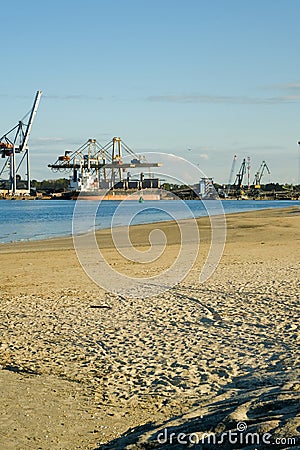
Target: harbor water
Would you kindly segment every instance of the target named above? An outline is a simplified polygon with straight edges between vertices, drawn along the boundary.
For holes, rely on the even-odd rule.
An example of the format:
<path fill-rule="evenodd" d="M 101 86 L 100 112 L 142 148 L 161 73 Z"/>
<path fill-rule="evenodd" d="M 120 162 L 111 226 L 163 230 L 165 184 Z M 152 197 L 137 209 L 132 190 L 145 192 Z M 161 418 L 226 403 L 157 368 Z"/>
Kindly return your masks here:
<path fill-rule="evenodd" d="M 300 201 L 263 201 L 245 200 L 205 201 L 206 205 L 201 201 L 179 201 L 175 200 L 165 201 L 146 201 L 142 204 L 134 201 L 121 202 L 117 201 L 102 201 L 99 205 L 94 222 L 94 228 L 101 229 L 129 224 L 140 224 L 158 222 L 168 220 L 207 216 L 207 207 L 209 203 L 209 214 L 219 214 L 221 208 L 227 214 L 270 208 L 282 208 L 294 206 L 300 206 Z M 75 201 L 61 200 L 49 200 L 27 201 L 20 200 L 10 201 L 2 200 L 0 204 L 0 243 L 45 239 L 72 235 L 72 224 Z M 94 201 L 84 201 L 84 206 L 80 205 L 81 214 L 86 214 L 95 209 Z M 126 206 L 120 208 L 121 203 L 126 203 Z"/>

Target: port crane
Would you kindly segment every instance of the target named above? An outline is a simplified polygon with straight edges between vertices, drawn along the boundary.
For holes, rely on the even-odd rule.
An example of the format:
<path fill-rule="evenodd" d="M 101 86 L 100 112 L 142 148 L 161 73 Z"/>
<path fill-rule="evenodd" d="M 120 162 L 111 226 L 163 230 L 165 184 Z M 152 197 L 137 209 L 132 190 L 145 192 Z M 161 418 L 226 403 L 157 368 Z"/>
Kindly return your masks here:
<path fill-rule="evenodd" d="M 235 180 L 232 186 L 234 193 L 235 196 L 240 196 L 243 194 L 242 190 L 243 180 L 247 170 L 247 167 L 246 158 L 244 158 L 240 167 L 239 171 L 236 176 Z M 234 165 L 233 168 L 234 170 Z"/>
<path fill-rule="evenodd" d="M 91 190 L 112 188 L 120 183 L 123 183 L 123 174 L 127 171 L 127 184 L 129 181 L 128 169 L 159 167 L 161 164 L 146 161 L 144 157 L 137 155 L 128 145 L 124 143 L 120 137 L 114 137 L 107 144 L 103 146 L 95 139 L 89 139 L 83 145 L 73 152 L 68 150 L 53 163 L 47 166 L 54 172 L 72 172 L 69 188 L 74 190 L 78 189 L 90 191 Z M 130 158 L 130 162 L 124 160 L 124 155 Z"/>
<path fill-rule="evenodd" d="M 228 197 L 231 188 L 233 176 L 235 168 L 237 157 L 237 155 L 234 155 L 231 168 L 228 182 L 226 192 L 226 197 Z"/>
<path fill-rule="evenodd" d="M 251 163 L 251 159 L 248 155 L 247 160 L 247 187 L 249 192 L 251 184 L 250 179 L 250 175 Z"/>
<path fill-rule="evenodd" d="M 265 169 L 269 175 L 270 173 L 270 171 L 266 162 L 267 161 L 262 161 L 261 165 L 259 169 L 255 174 L 254 180 L 253 184 L 255 189 L 260 189 L 260 185 Z"/>
<path fill-rule="evenodd" d="M 235 187 L 239 189 L 241 188 L 243 183 L 243 179 L 246 173 L 246 159 L 244 158 L 242 162 L 241 166 L 238 173 L 237 172 L 236 178 L 234 184 Z"/>
<path fill-rule="evenodd" d="M 32 108 L 21 121 L 15 126 L 1 137 L 0 138 L 0 152 L 1 158 L 5 160 L 0 171 L 0 190 L 5 191 L 9 194 L 16 195 L 19 193 L 26 194 L 30 194 L 30 164 L 28 142 L 33 123 L 35 118 L 42 93 L 41 91 L 37 91 Z M 20 173 L 18 173 L 25 170 L 25 175 L 26 179 L 22 181 Z M 27 124 L 23 121 L 29 116 L 28 122 Z"/>

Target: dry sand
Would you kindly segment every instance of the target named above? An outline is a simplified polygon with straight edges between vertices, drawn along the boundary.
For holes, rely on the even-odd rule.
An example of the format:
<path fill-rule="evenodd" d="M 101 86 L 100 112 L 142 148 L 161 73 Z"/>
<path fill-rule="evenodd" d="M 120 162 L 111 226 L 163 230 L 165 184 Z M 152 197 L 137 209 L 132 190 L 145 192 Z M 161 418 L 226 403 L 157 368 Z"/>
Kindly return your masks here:
<path fill-rule="evenodd" d="M 226 246 L 221 262 L 213 276 L 204 284 L 198 284 L 199 269 L 209 248 L 210 232 L 206 218 L 198 221 L 203 241 L 198 261 L 184 281 L 163 294 L 147 299 L 123 299 L 101 289 L 88 278 L 78 262 L 70 239 L 1 245 L 1 333 L 0 364 L 1 392 L 0 415 L 0 450 L 50 449 L 161 448 L 155 438 L 166 426 L 178 433 L 213 431 L 217 433 L 236 428 L 238 421 L 246 422 L 249 430 L 262 434 L 268 431 L 275 438 L 300 438 L 299 278 L 300 266 L 300 208 L 291 208 L 283 210 L 270 210 L 232 215 L 227 217 L 228 233 Z M 122 259 L 111 247 L 111 241 L 106 231 L 101 231 L 98 237 L 110 263 L 122 272 L 139 276 L 138 265 Z M 161 224 L 168 236 L 168 256 L 141 270 L 152 275 L 165 266 L 167 258 L 172 259 L 178 250 L 178 229 L 174 223 Z M 146 248 L 152 225 L 133 227 L 134 242 L 142 249 Z M 279 446 L 271 448 L 290 448 L 292 443 Z M 221 448 L 234 448 L 226 442 Z M 184 448 L 175 444 L 170 448 Z M 247 448 L 265 448 L 261 445 Z"/>

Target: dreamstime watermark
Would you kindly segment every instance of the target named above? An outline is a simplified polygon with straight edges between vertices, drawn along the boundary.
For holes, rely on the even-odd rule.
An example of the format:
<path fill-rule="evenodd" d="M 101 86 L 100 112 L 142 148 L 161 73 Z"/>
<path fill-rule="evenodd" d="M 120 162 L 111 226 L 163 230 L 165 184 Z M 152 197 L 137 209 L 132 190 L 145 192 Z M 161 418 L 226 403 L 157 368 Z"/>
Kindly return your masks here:
<path fill-rule="evenodd" d="M 73 216 L 73 240 L 78 259 L 83 269 L 94 282 L 109 292 L 126 297 L 139 298 L 147 298 L 161 293 L 171 288 L 184 279 L 193 267 L 200 250 L 201 234 L 195 216 L 189 204 L 169 192 L 159 191 L 160 195 L 165 193 L 165 198 L 172 200 L 148 202 L 155 190 L 147 189 L 131 193 L 119 203 L 111 217 L 109 227 L 114 247 L 127 263 L 138 264 L 141 271 L 141 276 L 129 275 L 121 272 L 119 265 L 114 265 L 105 257 L 105 253 L 98 244 L 95 232 L 97 225 L 97 213 L 107 201 L 103 197 L 108 194 L 108 190 L 103 190 L 98 201 L 88 202 L 82 201 L 80 193 L 75 205 Z M 221 258 L 224 249 L 226 237 L 226 222 L 223 206 L 212 185 L 210 185 L 210 195 L 215 200 L 202 200 L 206 213 L 209 218 L 211 234 L 210 245 L 206 260 L 199 274 L 199 282 L 204 282 L 213 274 Z M 148 243 L 146 251 L 134 245 L 130 238 L 134 232 L 131 226 L 144 214 L 144 222 L 151 222 L 158 216 L 163 217 L 167 220 L 174 220 L 177 225 L 180 243 L 176 257 L 172 259 L 168 267 L 164 266 L 160 273 L 151 276 L 146 267 L 150 264 L 155 265 L 168 249 L 167 235 L 158 222 L 147 237 Z M 152 154 L 146 153 L 143 158 L 162 162 L 163 171 L 158 172 L 155 168 L 155 174 L 158 178 L 172 180 L 179 185 L 191 186 L 193 181 L 207 178 L 198 167 L 184 159 L 169 154 L 159 153 Z"/>
<path fill-rule="evenodd" d="M 266 433 L 260 434 L 257 432 L 249 432 L 246 422 L 238 422 L 235 430 L 229 430 L 221 433 L 207 432 L 197 432 L 187 433 L 181 432 L 177 433 L 173 432 L 167 428 L 158 433 L 155 440 L 160 444 L 165 444 L 174 445 L 179 444 L 188 446 L 193 445 L 197 445 L 199 449 L 212 445 L 216 447 L 220 446 L 221 449 L 226 444 L 242 446 L 247 445 L 262 445 L 266 446 L 269 445 L 275 446 L 273 445 L 281 446 L 283 445 L 296 446 L 296 438 L 292 437 L 273 437 L 271 433 Z"/>

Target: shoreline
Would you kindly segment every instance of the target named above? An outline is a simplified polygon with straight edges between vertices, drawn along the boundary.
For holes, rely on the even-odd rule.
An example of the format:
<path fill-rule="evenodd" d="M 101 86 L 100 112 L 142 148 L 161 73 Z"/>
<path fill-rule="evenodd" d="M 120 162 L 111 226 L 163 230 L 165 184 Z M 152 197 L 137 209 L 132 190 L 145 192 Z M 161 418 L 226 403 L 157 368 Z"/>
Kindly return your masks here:
<path fill-rule="evenodd" d="M 7 253 L 10 247 L 16 246 L 19 247 L 25 246 L 23 251 L 28 247 L 28 251 L 34 251 L 34 247 L 44 247 L 44 244 L 48 243 L 53 245 L 53 250 L 60 248 L 60 244 L 65 249 L 69 249 L 73 248 L 73 234 L 71 233 L 70 235 L 64 236 L 49 237 L 44 239 L 31 239 L 27 240 L 6 242 L 0 243 L 0 253 Z M 264 213 L 266 211 L 276 211 L 283 212 L 289 210 L 300 210 L 300 205 L 294 205 L 281 208 L 263 208 L 249 211 L 224 213 L 226 223 L 229 217 L 251 214 L 256 215 L 260 212 Z M 138 227 L 148 227 L 160 225 L 165 229 L 169 224 L 172 228 L 175 225 L 176 221 L 171 219 L 162 221 L 149 222 L 141 224 L 137 224 L 129 225 L 130 229 L 138 229 Z M 110 227 L 95 229 L 96 236 L 103 237 L 107 237 L 111 229 Z M 180 219 L 180 221 L 196 220 L 197 223 L 206 222 L 209 220 L 209 216 L 203 216 L 190 219 Z M 114 229 L 128 228 L 122 225 L 114 227 Z M 216 218 L 221 215 L 216 215 L 212 216 Z"/>

